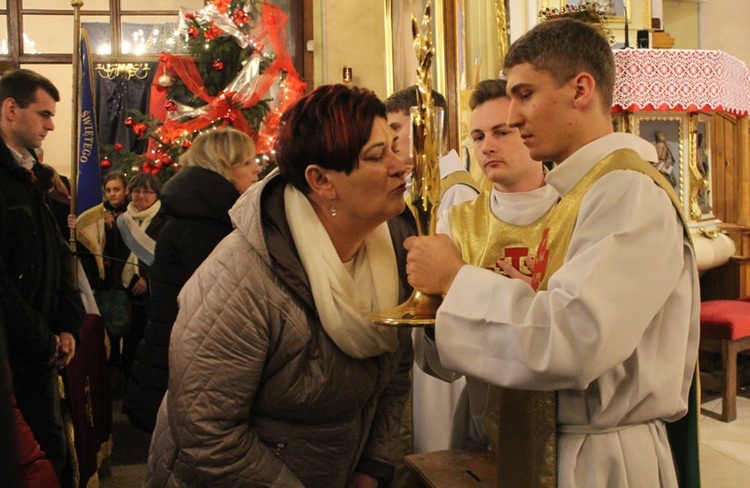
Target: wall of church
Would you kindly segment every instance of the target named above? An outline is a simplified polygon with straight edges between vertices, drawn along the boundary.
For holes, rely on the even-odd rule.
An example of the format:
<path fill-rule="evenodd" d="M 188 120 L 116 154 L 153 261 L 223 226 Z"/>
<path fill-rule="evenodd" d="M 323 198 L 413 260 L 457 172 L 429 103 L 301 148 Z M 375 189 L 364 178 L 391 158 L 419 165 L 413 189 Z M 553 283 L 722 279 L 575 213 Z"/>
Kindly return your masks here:
<path fill-rule="evenodd" d="M 369 87 L 382 98 L 387 97 L 385 65 L 385 0 L 318 0 L 314 2 L 315 37 L 315 85 L 341 83 L 343 66 L 352 67 L 354 85 Z"/>
<path fill-rule="evenodd" d="M 667 0 L 662 3 L 663 13 L 663 25 L 664 29 L 669 35 L 675 39 L 674 49 L 700 49 L 698 32 L 699 24 L 699 0 L 684 0 L 676 1 Z"/>
<path fill-rule="evenodd" d="M 747 20 L 750 16 L 750 3 L 746 0 L 703 0 L 699 5 L 701 18 L 700 35 L 700 49 L 715 49 L 722 50 L 742 60 L 750 67 L 750 39 L 747 34 L 748 25 Z"/>

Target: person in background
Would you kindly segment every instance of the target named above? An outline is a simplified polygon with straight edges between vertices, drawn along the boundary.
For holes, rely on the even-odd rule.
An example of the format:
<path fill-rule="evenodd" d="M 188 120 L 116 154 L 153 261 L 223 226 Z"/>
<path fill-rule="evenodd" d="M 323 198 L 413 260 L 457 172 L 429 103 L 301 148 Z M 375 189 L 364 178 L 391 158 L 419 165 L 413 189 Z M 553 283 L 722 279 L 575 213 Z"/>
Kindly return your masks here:
<path fill-rule="evenodd" d="M 169 218 L 162 229 L 156 244 L 155 259 L 149 273 L 151 290 L 149 317 L 143 338 L 139 343 L 123 402 L 123 410 L 134 425 L 149 432 L 153 430 L 158 409 L 168 385 L 168 351 L 170 334 L 178 309 L 177 296 L 183 285 L 219 242 L 233 230 L 228 211 L 244 191 L 257 181 L 260 167 L 255 160 L 254 143 L 248 135 L 235 129 L 223 129 L 208 132 L 196 137 L 192 145 L 179 159 L 183 169 L 166 183 L 161 194 L 162 208 Z"/>
<path fill-rule="evenodd" d="M 469 101 L 471 110 L 470 135 L 473 142 L 476 160 L 489 181 L 493 183 L 491 191 L 483 193 L 473 201 L 454 206 L 438 223 L 437 232 L 449 235 L 460 250 L 465 262 L 516 278 L 531 275 L 534 253 L 541 236 L 541 226 L 537 226 L 527 233 L 521 233 L 519 228 L 539 221 L 558 199 L 557 191 L 545 182 L 545 169 L 542 163 L 531 158 L 518 129 L 509 127 L 506 122 L 510 102 L 504 80 L 492 79 L 477 83 Z M 467 378 L 467 387 L 463 392 L 454 413 L 450 448 L 477 447 L 498 449 L 496 443 L 499 389 L 475 378 Z M 440 362 L 435 345 L 433 328 L 425 328 L 415 335 L 415 360 L 421 369 L 429 374 L 450 382 L 462 377 L 459 373 L 445 369 Z"/>
<path fill-rule="evenodd" d="M 444 96 L 433 90 L 432 94 L 435 106 L 443 109 L 443 129 L 440 139 L 443 143 L 439 150 L 439 168 L 441 180 L 441 199 L 438 211 L 438 218 L 445 214 L 450 207 L 463 202 L 473 200 L 479 193 L 478 186 L 464 166 L 456 150 L 448 148 L 447 132 L 448 108 Z M 412 172 L 414 164 L 414 157 L 410 155 L 410 108 L 417 105 L 417 86 L 413 85 L 407 88 L 394 93 L 385 100 L 389 125 L 398 137 L 398 155 L 407 167 L 407 193 L 410 187 Z M 406 199 L 410 201 L 409 193 Z"/>
<path fill-rule="evenodd" d="M 130 370 L 135 357 L 137 347 L 143 335 L 148 316 L 149 298 L 149 283 L 148 278 L 149 270 L 154 258 L 155 241 L 167 220 L 166 214 L 162 211 L 160 202 L 161 182 L 155 175 L 148 173 L 139 173 L 132 177 L 128 185 L 131 199 L 126 212 L 117 217 L 117 227 L 130 253 L 123 266 L 120 278 L 122 286 L 127 289 L 132 309 L 132 318 L 130 329 L 122 338 L 121 369 L 126 384 L 130 374 Z"/>
<path fill-rule="evenodd" d="M 414 232 L 414 220 L 404 205 L 405 167 L 395 153 L 395 138 L 386 121 L 385 105 L 369 90 L 329 84 L 300 99 L 282 117 L 276 152 L 279 168 L 243 194 L 230 212 L 236 230 L 226 237 L 186 283 L 179 295 L 180 306 L 169 345 L 169 387 L 160 408 L 149 454 L 145 487 L 182 485 L 376 488 L 391 483 L 399 424 L 409 387 L 409 373 L 413 360 L 409 330 L 374 326 L 368 322 L 369 313 L 397 305 L 411 292 L 405 282 L 402 240 Z"/>
<path fill-rule="evenodd" d="M 123 241 L 115 222 L 117 217 L 126 211 L 129 203 L 127 179 L 123 173 L 112 172 L 105 175 L 102 181 L 102 189 L 104 197 L 102 204 L 96 206 L 84 212 L 78 217 L 72 216 L 69 220 L 69 227 L 77 227 L 77 238 L 90 254 L 90 258 L 95 262 L 94 268 L 97 272 L 89 274 L 89 280 L 95 289 L 113 289 L 122 288 L 121 281 L 122 268 L 130 253 Z"/>
<path fill-rule="evenodd" d="M 130 301 L 126 289 L 122 284 L 122 274 L 124 265 L 130 255 L 130 251 L 124 242 L 116 223 L 117 217 L 126 211 L 129 203 L 127 179 L 123 173 L 111 172 L 104 176 L 102 186 L 104 199 L 102 203 L 87 210 L 79 216 L 71 215 L 68 219 L 68 226 L 76 229 L 77 249 L 79 258 L 93 290 L 109 337 L 110 347 L 108 360 L 110 367 L 110 385 L 113 395 L 119 397 L 122 393 L 123 383 L 121 375 L 121 329 L 129 319 Z"/>
<path fill-rule="evenodd" d="M 403 435 L 407 454 L 447 449 L 450 441 L 452 419 L 457 401 L 465 385 L 464 378 L 459 378 L 452 384 L 437 380 L 425 374 L 421 369 L 414 368 L 412 379 L 412 391 L 410 407 L 405 413 Z M 460 158 L 455 150 L 448 150 L 447 137 L 448 108 L 445 99 L 440 93 L 432 91 L 435 106 L 443 109 L 443 131 L 440 138 L 444 143 L 439 149 L 439 168 L 441 180 L 441 199 L 437 213 L 438 222 L 447 212 L 454 205 L 475 199 L 479 193 L 478 186 L 461 162 Z M 407 191 L 405 195 L 407 203 L 411 203 L 411 194 L 409 190 L 414 162 L 414 157 L 410 155 L 410 108 L 417 105 L 417 86 L 413 85 L 405 89 L 395 92 L 385 100 L 388 123 L 397 136 L 398 155 L 407 167 Z"/>
<path fill-rule="evenodd" d="M 1 301 L 15 396 L 18 406 L 35 437 L 59 474 L 66 462 L 66 442 L 61 414 L 58 384 L 58 369 L 66 366 L 75 354 L 76 338 L 84 317 L 83 307 L 73 277 L 71 253 L 48 206 L 49 193 L 35 186 L 32 168 L 37 161 L 34 149 L 40 147 L 47 133 L 54 129 L 53 118 L 60 93 L 49 80 L 30 70 L 18 70 L 4 74 L 0 81 L 0 260 L 7 271 Z"/>
<path fill-rule="evenodd" d="M 545 181 L 557 191 L 561 199 L 546 215 L 530 286 L 524 280 L 513 280 L 465 262 L 450 239 L 443 235 L 407 239 L 409 283 L 426 293 L 446 294 L 436 318 L 435 335 L 441 362 L 445 367 L 502 387 L 526 391 L 529 395 L 516 395 L 507 404 L 501 396 L 498 458 L 500 483 L 510 486 L 645 486 L 676 487 L 691 480 L 690 466 L 675 467 L 687 445 L 670 445 L 667 425 L 695 412 L 689 398 L 698 353 L 700 293 L 694 254 L 680 204 L 667 180 L 627 141 L 613 133 L 610 113 L 615 75 L 614 57 L 607 41 L 594 27 L 569 18 L 541 23 L 515 41 L 503 62 L 511 101 L 506 124 L 518 129 L 533 159 L 556 162 Z"/>

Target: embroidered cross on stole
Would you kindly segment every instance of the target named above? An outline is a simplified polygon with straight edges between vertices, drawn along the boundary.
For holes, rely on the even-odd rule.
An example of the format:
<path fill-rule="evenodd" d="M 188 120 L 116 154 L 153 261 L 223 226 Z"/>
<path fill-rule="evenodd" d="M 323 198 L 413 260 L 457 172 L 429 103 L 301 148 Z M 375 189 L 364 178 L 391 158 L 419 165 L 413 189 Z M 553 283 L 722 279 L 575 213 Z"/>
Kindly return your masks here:
<path fill-rule="evenodd" d="M 484 404 L 478 408 L 472 404 L 472 412 L 484 411 L 483 420 L 493 451 L 496 452 L 501 486 L 546 487 L 556 487 L 556 396 L 554 392 L 529 391 L 498 387 L 467 378 L 467 385 L 473 403 L 479 398 L 484 400 Z M 450 216 L 452 238 L 467 263 L 500 272 L 495 263 L 501 258 L 529 276 L 531 271 L 526 264 L 526 258 L 533 255 L 548 221 L 543 217 L 531 224 L 523 226 L 506 223 L 497 219 L 490 210 L 490 192 L 483 192 L 475 201 L 451 207 Z"/>

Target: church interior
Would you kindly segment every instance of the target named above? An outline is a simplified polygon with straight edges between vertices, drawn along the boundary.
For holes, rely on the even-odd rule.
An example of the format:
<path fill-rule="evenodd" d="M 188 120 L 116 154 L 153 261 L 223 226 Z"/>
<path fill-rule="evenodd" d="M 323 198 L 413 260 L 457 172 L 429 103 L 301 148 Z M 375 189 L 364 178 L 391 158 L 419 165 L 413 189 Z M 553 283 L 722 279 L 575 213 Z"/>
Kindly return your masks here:
<path fill-rule="evenodd" d="M 673 186 L 687 220 L 697 257 L 702 301 L 735 302 L 750 295 L 750 36 L 747 32 L 750 4 L 745 0 L 602 0 L 593 3 L 606 15 L 600 26 L 611 39 L 617 70 L 612 117 L 614 130 L 636 134 L 656 146 L 662 172 Z M 512 42 L 542 20 L 588 3 L 574 0 L 269 0 L 288 16 L 284 47 L 308 93 L 317 86 L 339 83 L 370 88 L 382 99 L 415 82 L 416 60 L 412 43 L 412 17 L 422 18 L 428 3 L 435 56 L 432 71 L 435 89 L 444 94 L 450 109 L 447 122 L 449 146 L 457 149 L 471 175 L 480 180 L 467 130 L 471 89 L 481 80 L 500 77 L 503 56 Z M 44 162 L 71 179 L 79 155 L 70 134 L 78 131 L 77 107 L 80 72 L 72 53 L 78 49 L 78 25 L 88 33 L 92 84 L 96 97 L 100 146 L 125 145 L 127 150 L 147 150 L 134 138 L 128 110 L 149 111 L 149 97 L 171 85 L 164 63 L 164 52 L 174 57 L 186 55 L 179 42 L 185 34 L 180 18 L 218 2 L 205 0 L 90 0 L 53 3 L 48 0 L 0 0 L 0 72 L 26 67 L 48 77 L 60 90 L 54 129 L 43 142 Z M 700 456 L 703 487 L 750 487 L 750 308 L 746 316 L 723 322 L 721 316 L 701 330 L 700 377 L 703 390 L 700 423 Z M 118 488 L 141 486 L 150 436 L 130 425 L 114 403 L 111 443 L 96 460 L 105 467 L 79 486 Z M 213 65 L 218 72 L 228 60 L 216 59 Z M 102 160 L 102 169 L 114 163 Z"/>

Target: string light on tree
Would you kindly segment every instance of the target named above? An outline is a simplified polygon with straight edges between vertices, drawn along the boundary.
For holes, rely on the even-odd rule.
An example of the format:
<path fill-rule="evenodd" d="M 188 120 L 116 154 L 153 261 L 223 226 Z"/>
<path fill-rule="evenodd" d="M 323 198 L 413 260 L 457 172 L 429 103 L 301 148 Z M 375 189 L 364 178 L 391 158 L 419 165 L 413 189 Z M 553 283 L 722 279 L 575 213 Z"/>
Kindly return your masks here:
<path fill-rule="evenodd" d="M 112 166 L 156 173 L 164 180 L 176 172 L 181 154 L 191 146 L 192 139 L 199 133 L 230 126 L 247 133 L 255 140 L 257 152 L 264 153 L 262 161 L 273 161 L 272 147 L 281 114 L 304 93 L 305 86 L 294 67 L 284 41 L 286 15 L 275 5 L 257 0 L 211 0 L 201 10 L 183 12 L 180 34 L 185 40 L 190 56 L 174 56 L 164 52 L 160 57 L 159 76 L 156 81 L 162 93 L 163 120 L 141 114 L 133 114 L 125 124 L 149 143 L 145 154 L 135 155 L 126 151 L 116 157 L 111 157 Z"/>

